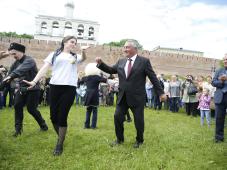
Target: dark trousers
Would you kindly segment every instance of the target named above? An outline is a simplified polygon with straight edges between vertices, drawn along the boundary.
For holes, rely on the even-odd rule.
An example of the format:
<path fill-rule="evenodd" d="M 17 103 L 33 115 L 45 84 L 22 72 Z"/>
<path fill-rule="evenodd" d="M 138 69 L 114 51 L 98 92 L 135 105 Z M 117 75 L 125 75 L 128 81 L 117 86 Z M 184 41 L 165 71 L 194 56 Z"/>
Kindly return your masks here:
<path fill-rule="evenodd" d="M 162 101 L 161 103 L 160 99 L 158 95 L 155 95 L 154 98 L 154 109 L 156 109 L 161 110 L 162 108 Z"/>
<path fill-rule="evenodd" d="M 4 105 L 4 98 L 3 93 L 4 92 L 0 91 L 0 108 L 1 110 Z"/>
<path fill-rule="evenodd" d="M 169 110 L 170 108 L 170 99 L 168 95 L 166 95 L 167 98 L 165 102 L 164 103 L 164 109 Z"/>
<path fill-rule="evenodd" d="M 136 139 L 137 141 L 142 143 L 144 140 L 143 136 L 144 130 L 144 103 L 141 104 L 135 107 L 132 107 L 127 104 L 127 100 L 125 94 L 118 105 L 117 103 L 116 110 L 114 116 L 115 131 L 117 138 L 118 141 L 124 141 L 124 125 L 123 125 L 125 118 L 125 114 L 129 108 L 132 112 L 134 117 L 134 121 L 137 133 Z"/>
<path fill-rule="evenodd" d="M 14 105 L 14 96 L 15 98 L 14 91 L 16 89 L 11 88 L 10 85 L 7 85 L 4 89 L 3 93 L 4 97 L 4 103 L 3 104 L 5 108 L 6 106 L 7 93 L 8 95 L 9 93 L 9 102 L 8 106 L 11 107 Z"/>
<path fill-rule="evenodd" d="M 179 97 L 171 97 L 170 99 L 169 97 L 170 105 L 170 111 L 174 112 L 178 112 L 179 110 L 179 102 L 178 104 L 179 100 Z"/>
<path fill-rule="evenodd" d="M 86 128 L 90 128 L 90 120 L 91 114 L 93 111 L 92 120 L 91 128 L 96 128 L 97 122 L 97 106 L 88 106 L 87 108 L 86 115 L 85 126 Z"/>
<path fill-rule="evenodd" d="M 215 139 L 220 140 L 224 140 L 224 126 L 226 113 L 227 103 L 227 94 L 226 92 L 223 96 L 222 102 L 219 104 L 215 104 L 215 109 L 216 121 L 215 138 Z"/>
<path fill-rule="evenodd" d="M 42 88 L 40 91 L 39 100 L 39 104 L 41 104 L 43 102 L 44 98 L 43 99 L 44 94 L 44 90 Z"/>
<path fill-rule="evenodd" d="M 24 116 L 23 112 L 23 108 L 26 104 L 27 108 L 27 111 L 32 115 L 39 125 L 41 128 L 45 123 L 45 122 L 40 113 L 37 109 L 39 101 L 39 96 L 40 92 L 39 90 L 35 90 L 33 91 L 28 91 L 24 93 L 22 93 L 18 91 L 15 94 L 15 101 L 14 105 L 15 111 L 15 127 L 16 131 L 20 131 L 22 130 L 23 116 Z"/>
<path fill-rule="evenodd" d="M 197 114 L 197 110 L 198 102 L 194 103 L 185 103 L 185 107 L 187 115 L 189 115 L 196 116 Z"/>

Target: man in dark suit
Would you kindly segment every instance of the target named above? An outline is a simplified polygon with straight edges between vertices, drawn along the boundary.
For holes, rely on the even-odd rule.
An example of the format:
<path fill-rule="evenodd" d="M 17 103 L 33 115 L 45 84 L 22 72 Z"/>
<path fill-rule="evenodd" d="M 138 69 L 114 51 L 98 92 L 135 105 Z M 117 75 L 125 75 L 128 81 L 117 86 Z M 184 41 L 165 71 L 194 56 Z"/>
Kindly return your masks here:
<path fill-rule="evenodd" d="M 216 143 L 223 142 L 224 140 L 224 125 L 226 112 L 227 106 L 227 55 L 226 53 L 223 59 L 224 67 L 225 68 L 220 68 L 220 69 L 216 71 L 212 81 L 212 85 L 217 88 L 214 94 L 215 111 L 216 119 L 216 124 L 215 137 L 215 141 Z"/>
<path fill-rule="evenodd" d="M 132 40 L 127 40 L 124 46 L 124 51 L 126 54 L 126 58 L 119 59 L 115 65 L 111 66 L 106 65 L 101 59 L 100 57 L 96 57 L 97 67 L 100 69 L 110 74 L 118 74 L 119 80 L 119 88 L 118 99 L 116 109 L 114 116 L 115 131 L 117 140 L 112 143 L 111 146 L 118 145 L 124 142 L 124 128 L 123 123 L 125 119 L 124 115 L 130 107 L 134 117 L 134 121 L 137 133 L 136 140 L 135 145 L 134 143 L 134 148 L 139 148 L 139 146 L 143 144 L 144 139 L 143 135 L 144 131 L 144 108 L 146 96 L 145 86 L 146 80 L 146 76 L 148 76 L 161 100 L 165 100 L 166 97 L 162 88 L 156 76 L 156 75 L 151 66 L 149 59 L 139 56 L 138 56 L 137 52 L 138 46 L 136 41 Z"/>

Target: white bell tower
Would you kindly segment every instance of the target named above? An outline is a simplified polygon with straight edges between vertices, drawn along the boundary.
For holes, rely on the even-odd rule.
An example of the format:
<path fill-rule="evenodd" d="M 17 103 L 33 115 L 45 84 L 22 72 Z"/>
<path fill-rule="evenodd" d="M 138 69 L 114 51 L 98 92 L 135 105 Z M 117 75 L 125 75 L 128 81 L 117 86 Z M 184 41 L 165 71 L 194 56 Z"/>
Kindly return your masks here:
<path fill-rule="evenodd" d="M 66 14 L 65 17 L 68 18 L 72 19 L 73 17 L 74 9 L 75 5 L 74 7 L 74 1 L 72 0 L 66 0 L 66 2 L 64 6 L 65 6 L 65 10 Z"/>

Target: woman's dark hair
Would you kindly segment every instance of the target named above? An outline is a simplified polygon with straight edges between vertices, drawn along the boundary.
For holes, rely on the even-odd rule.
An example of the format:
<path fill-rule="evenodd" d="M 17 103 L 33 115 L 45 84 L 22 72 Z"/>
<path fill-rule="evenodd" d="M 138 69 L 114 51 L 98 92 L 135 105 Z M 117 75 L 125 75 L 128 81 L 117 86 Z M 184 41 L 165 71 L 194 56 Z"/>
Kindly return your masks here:
<path fill-rule="evenodd" d="M 192 80 L 194 80 L 194 77 L 192 75 L 188 75 L 185 77 L 189 78 L 187 77 L 191 77 Z"/>
<path fill-rule="evenodd" d="M 70 40 L 73 39 L 75 39 L 77 42 L 77 38 L 74 36 L 68 36 L 64 37 L 61 43 L 60 49 L 59 47 L 54 53 L 52 60 L 52 64 L 53 64 L 57 56 L 63 51 L 64 47 L 64 43 L 65 43 Z M 71 52 L 69 53 L 72 54 L 73 56 L 77 55 L 75 53 Z"/>
<path fill-rule="evenodd" d="M 64 37 L 61 43 L 61 45 L 60 49 L 63 50 L 64 48 L 64 43 L 65 43 L 70 40 L 73 39 L 75 39 L 77 42 L 77 38 L 74 36 L 67 36 L 65 37 Z"/>

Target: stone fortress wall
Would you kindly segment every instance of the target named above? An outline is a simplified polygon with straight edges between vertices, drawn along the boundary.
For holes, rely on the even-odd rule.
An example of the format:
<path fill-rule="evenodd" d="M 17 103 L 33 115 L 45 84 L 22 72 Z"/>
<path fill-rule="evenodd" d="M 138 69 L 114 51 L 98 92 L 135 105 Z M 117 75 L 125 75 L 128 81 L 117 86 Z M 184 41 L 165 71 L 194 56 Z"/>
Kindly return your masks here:
<path fill-rule="evenodd" d="M 212 68 L 219 68 L 219 60 L 215 59 L 202 57 L 181 55 L 164 53 L 155 52 L 144 50 L 140 51 L 139 50 L 139 54 L 150 59 L 153 68 L 157 74 L 163 74 L 170 75 L 175 74 L 183 76 L 190 74 L 197 76 L 200 75 L 206 76 L 208 75 L 212 75 Z M 0 51 L 7 50 L 11 42 L 17 42 L 26 45 L 26 54 L 34 57 L 36 61 L 39 68 L 43 65 L 43 59 L 51 52 L 55 50 L 60 46 L 60 42 L 54 41 L 37 40 L 33 39 L 30 40 L 28 39 L 10 38 L 4 37 L 0 37 Z M 86 64 L 91 62 L 95 62 L 95 57 L 100 56 L 106 63 L 110 64 L 114 64 L 120 57 L 124 57 L 124 54 L 122 48 L 99 45 L 89 47 L 87 50 L 87 60 L 79 65 L 79 71 L 83 71 Z M 11 56 L 0 61 L 0 65 L 10 66 L 14 61 L 14 60 Z M 80 46 L 88 44 L 78 44 L 76 51 L 80 53 Z"/>

